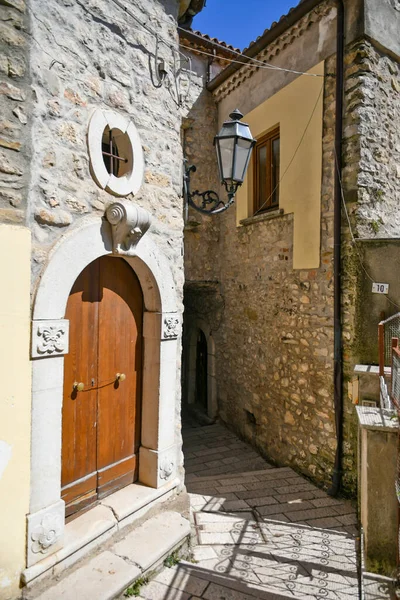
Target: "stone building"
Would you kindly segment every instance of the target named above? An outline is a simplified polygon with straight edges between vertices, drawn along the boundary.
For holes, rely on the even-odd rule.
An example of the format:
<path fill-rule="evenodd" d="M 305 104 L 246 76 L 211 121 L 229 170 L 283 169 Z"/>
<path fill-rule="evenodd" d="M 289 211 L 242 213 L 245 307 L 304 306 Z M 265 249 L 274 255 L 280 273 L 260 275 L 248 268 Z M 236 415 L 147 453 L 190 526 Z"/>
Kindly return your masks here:
<path fill-rule="evenodd" d="M 1 0 L 0 5 L 0 269 L 1 277 L 0 312 L 2 389 L 0 395 L 0 598 L 17 598 L 20 585 L 58 572 L 123 526 L 183 488 L 180 425 L 180 338 L 183 286 L 183 235 L 181 121 L 179 107 L 185 87 L 182 57 L 178 49 L 177 21 L 188 24 L 205 1 L 154 0 L 85 2 L 64 0 Z"/>
<path fill-rule="evenodd" d="M 184 152 L 198 170 L 192 177 L 192 189 L 212 189 L 224 194 L 219 185 L 216 164 L 209 161 L 213 136 L 232 110 L 239 107 L 257 142 L 245 182 L 237 194 L 235 207 L 215 216 L 203 216 L 190 207 L 185 228 L 184 388 L 189 405 L 221 419 L 278 465 L 290 465 L 321 484 L 332 485 L 334 494 L 341 483 L 347 491 L 355 491 L 357 422 L 353 404 L 358 402 L 354 369 L 358 363 L 377 364 L 377 326 L 383 310 L 387 316 L 400 309 L 400 289 L 395 267 L 399 259 L 399 220 L 400 78 L 400 7 L 397 1 L 347 0 L 305 0 L 269 28 L 240 55 L 231 48 L 196 32 L 181 32 L 181 48 L 193 58 L 197 95 L 192 105 L 187 107 Z M 390 283 L 389 296 L 371 294 L 371 280 Z M 224 67 L 223 60 L 235 60 Z"/>

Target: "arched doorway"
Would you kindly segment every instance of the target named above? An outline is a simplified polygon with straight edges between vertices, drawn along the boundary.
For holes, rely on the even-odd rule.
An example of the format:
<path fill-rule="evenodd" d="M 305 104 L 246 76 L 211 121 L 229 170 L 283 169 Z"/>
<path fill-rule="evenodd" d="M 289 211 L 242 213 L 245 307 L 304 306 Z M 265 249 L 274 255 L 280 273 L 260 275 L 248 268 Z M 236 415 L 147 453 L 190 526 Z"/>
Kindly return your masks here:
<path fill-rule="evenodd" d="M 34 299 L 32 327 L 32 412 L 31 477 L 30 510 L 27 516 L 27 569 L 23 577 L 26 582 L 50 566 L 46 558 L 61 551 L 66 556 L 79 551 L 91 541 L 102 539 L 97 528 L 90 525 L 70 535 L 63 535 L 73 523 L 65 525 L 65 501 L 61 498 L 62 450 L 62 412 L 64 388 L 64 367 L 69 353 L 68 334 L 69 320 L 64 318 L 70 293 L 77 279 L 86 267 L 101 257 L 124 261 L 138 278 L 143 296 L 143 365 L 141 427 L 139 470 L 140 498 L 146 487 L 159 490 L 160 498 L 166 489 L 174 489 L 181 484 L 179 473 L 180 454 L 177 448 L 176 397 L 175 391 L 181 315 L 178 310 L 175 286 L 169 261 L 160 248 L 150 237 L 142 239 L 131 253 L 112 254 L 113 242 L 110 224 L 103 219 L 91 217 L 66 233 L 53 248 L 38 283 Z M 128 519 L 137 508 L 137 501 L 131 501 L 122 513 L 112 513 L 112 518 L 102 522 L 113 528 L 115 520 Z M 39 550 L 36 540 L 38 528 L 45 527 L 52 533 L 51 543 L 46 536 Z M 45 354 L 37 352 L 43 345 L 43 334 L 48 335 Z M 108 500 L 100 500 L 101 512 L 105 511 Z M 121 389 L 128 379 L 120 383 Z"/>
<path fill-rule="evenodd" d="M 203 421 L 203 417 L 207 418 L 205 422 L 209 422 L 215 419 L 218 413 L 217 400 L 216 370 L 215 357 L 215 344 L 210 327 L 204 319 L 193 319 L 193 322 L 189 317 L 186 321 L 186 325 L 184 329 L 183 354 L 183 398 L 182 407 L 185 413 L 185 417 L 194 414 L 197 419 Z"/>
<path fill-rule="evenodd" d="M 207 369 L 208 357 L 207 340 L 203 331 L 200 328 L 198 331 L 196 349 L 196 369 L 195 392 L 195 405 L 199 408 L 204 411 L 205 414 L 208 414 L 208 367 Z"/>
<path fill-rule="evenodd" d="M 66 517 L 73 514 L 120 488 L 138 480 L 138 454 L 140 443 L 140 429 L 142 382 L 142 347 L 143 295 L 139 281 L 129 264 L 122 258 L 103 256 L 90 263 L 79 275 L 69 295 L 65 317 L 70 323 L 69 353 L 65 356 L 63 405 L 62 410 L 62 451 L 61 496 L 66 504 Z"/>

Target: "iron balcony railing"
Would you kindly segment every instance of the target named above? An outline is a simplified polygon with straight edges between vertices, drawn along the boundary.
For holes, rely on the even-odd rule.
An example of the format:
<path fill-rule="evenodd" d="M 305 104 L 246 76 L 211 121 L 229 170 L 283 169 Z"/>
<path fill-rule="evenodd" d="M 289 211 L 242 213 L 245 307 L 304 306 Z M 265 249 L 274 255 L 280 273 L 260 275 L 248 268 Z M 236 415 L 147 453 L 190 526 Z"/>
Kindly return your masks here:
<path fill-rule="evenodd" d="M 379 374 L 382 378 L 384 375 L 384 366 L 391 366 L 392 360 L 392 338 L 400 338 L 400 312 L 380 322 L 378 326 L 378 337 L 379 359 Z"/>

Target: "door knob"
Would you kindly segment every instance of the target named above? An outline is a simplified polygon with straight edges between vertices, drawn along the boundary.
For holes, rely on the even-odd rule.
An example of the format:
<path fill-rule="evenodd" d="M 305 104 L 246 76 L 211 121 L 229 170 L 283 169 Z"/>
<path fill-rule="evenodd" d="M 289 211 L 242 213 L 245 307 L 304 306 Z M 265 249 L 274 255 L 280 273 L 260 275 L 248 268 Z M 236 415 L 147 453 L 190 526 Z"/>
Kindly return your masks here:
<path fill-rule="evenodd" d="M 81 391 L 83 390 L 85 386 L 83 382 L 76 382 L 76 380 L 73 384 L 73 389 L 77 391 Z"/>
<path fill-rule="evenodd" d="M 121 382 L 122 382 L 126 379 L 126 375 L 123 373 L 117 373 L 116 375 L 116 379 Z"/>

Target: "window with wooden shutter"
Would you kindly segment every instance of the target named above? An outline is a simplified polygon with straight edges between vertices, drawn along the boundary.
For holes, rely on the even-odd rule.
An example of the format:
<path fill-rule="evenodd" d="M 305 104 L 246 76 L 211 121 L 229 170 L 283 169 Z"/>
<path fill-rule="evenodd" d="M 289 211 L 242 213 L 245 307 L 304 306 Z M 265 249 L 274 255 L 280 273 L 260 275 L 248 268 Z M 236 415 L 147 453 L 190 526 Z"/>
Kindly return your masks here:
<path fill-rule="evenodd" d="M 255 148 L 254 155 L 254 214 L 280 207 L 279 206 L 279 190 L 280 168 L 280 135 L 279 126 L 257 141 Z"/>

